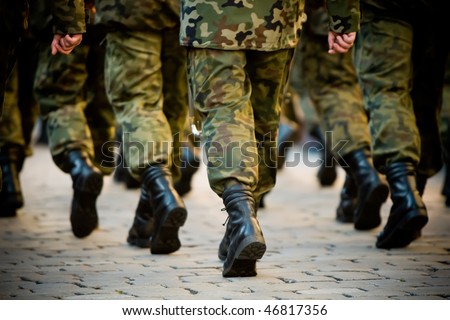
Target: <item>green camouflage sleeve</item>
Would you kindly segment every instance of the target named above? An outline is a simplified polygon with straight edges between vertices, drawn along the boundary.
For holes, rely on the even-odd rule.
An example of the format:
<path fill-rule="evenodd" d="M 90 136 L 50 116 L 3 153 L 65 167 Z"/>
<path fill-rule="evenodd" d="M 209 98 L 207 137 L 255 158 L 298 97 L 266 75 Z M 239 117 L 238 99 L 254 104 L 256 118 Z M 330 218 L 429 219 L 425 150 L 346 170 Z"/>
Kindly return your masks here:
<path fill-rule="evenodd" d="M 52 9 L 54 21 L 54 33 L 63 34 L 63 35 L 68 34 L 84 33 L 86 29 L 85 15 L 84 0 L 56 0 L 52 1 Z"/>
<path fill-rule="evenodd" d="M 328 11 L 329 17 L 329 29 L 334 32 L 339 33 L 344 33 L 355 32 L 359 30 L 360 14 L 360 0 L 327 0 L 326 3 Z"/>

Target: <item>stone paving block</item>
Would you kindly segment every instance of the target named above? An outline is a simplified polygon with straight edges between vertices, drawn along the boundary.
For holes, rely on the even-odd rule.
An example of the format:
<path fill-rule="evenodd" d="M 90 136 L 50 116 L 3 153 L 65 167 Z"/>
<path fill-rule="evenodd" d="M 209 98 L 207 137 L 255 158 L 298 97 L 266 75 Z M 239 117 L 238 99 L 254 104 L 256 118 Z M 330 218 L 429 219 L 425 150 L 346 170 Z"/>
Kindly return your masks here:
<path fill-rule="evenodd" d="M 72 193 L 70 177 L 57 169 L 52 162 L 47 148 L 38 146 L 33 156 L 27 160 L 21 177 L 26 198 L 26 204 L 14 219 L 0 219 L 0 299 L 84 299 L 88 300 L 115 299 L 121 300 L 148 299 L 152 300 L 175 299 L 186 300 L 231 299 L 246 300 L 383 299 L 449 299 L 450 223 L 449 209 L 444 206 L 440 193 L 442 174 L 429 180 L 425 196 L 430 218 L 420 238 L 405 249 L 393 250 L 380 250 L 375 247 L 376 236 L 383 226 L 367 232 L 356 231 L 351 224 L 340 224 L 335 221 L 335 211 L 344 177 L 343 171 L 339 170 L 338 180 L 331 188 L 321 188 L 316 180 L 316 169 L 303 166 L 286 168 L 280 172 L 276 187 L 267 197 L 267 207 L 258 212 L 268 247 L 265 255 L 257 265 L 258 276 L 251 278 L 222 278 L 222 261 L 217 259 L 217 248 L 225 230 L 226 213 L 221 211 L 223 205 L 220 198 L 210 190 L 206 178 L 206 170 L 203 166 L 194 178 L 194 190 L 184 199 L 189 211 L 188 220 L 180 232 L 183 248 L 171 255 L 151 255 L 149 249 L 139 249 L 127 245 L 126 238 L 139 196 L 139 190 L 128 190 L 113 181 L 112 177 L 105 178 L 104 188 L 97 202 L 101 226 L 85 239 L 76 239 L 71 232 L 69 218 Z M 387 220 L 391 203 L 389 199 L 382 207 L 381 213 L 384 224 Z"/>

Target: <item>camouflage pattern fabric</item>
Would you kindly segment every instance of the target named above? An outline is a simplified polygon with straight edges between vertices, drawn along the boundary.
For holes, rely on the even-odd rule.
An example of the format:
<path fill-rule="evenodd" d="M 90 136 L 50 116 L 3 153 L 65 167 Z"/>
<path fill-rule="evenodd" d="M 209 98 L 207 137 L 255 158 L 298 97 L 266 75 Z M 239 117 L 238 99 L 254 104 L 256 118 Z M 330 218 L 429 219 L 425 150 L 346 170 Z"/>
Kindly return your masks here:
<path fill-rule="evenodd" d="M 121 30 L 108 33 L 105 72 L 108 97 L 112 104 L 118 121 L 122 128 L 125 160 L 133 176 L 139 181 L 144 170 L 153 164 L 162 163 L 171 166 L 173 179 L 177 180 L 180 175 L 179 164 L 181 160 L 180 153 L 180 141 L 184 131 L 188 110 L 186 71 L 186 51 L 178 44 L 179 27 L 160 30 L 137 31 L 133 30 Z"/>
<path fill-rule="evenodd" d="M 180 0 L 95 0 L 95 6 L 97 10 L 95 21 L 96 25 L 102 25 L 111 30 L 138 30 L 142 31 L 151 30 L 162 30 L 168 28 L 174 28 L 179 26 Z"/>
<path fill-rule="evenodd" d="M 23 0 L 11 1 L 7 0 L 0 0 L 0 29 L 2 32 L 2 44 L 0 47 L 0 61 L 2 61 L 0 68 L 0 119 L 2 114 L 6 82 L 11 72 L 17 58 L 16 51 L 19 39 L 28 28 L 29 22 L 29 0 Z M 54 23 L 54 32 L 62 34 L 72 33 L 83 33 L 86 29 L 85 23 L 84 0 L 55 0 L 51 2 L 52 4 Z"/>
<path fill-rule="evenodd" d="M 371 143 L 367 115 L 364 107 L 362 94 L 352 59 L 352 53 L 333 55 L 328 54 L 327 31 L 327 15 L 324 5 L 324 1 L 316 1 L 316 3 L 322 2 L 322 6 L 318 6 L 307 11 L 308 19 L 303 27 L 302 38 L 292 67 L 298 71 L 298 78 L 296 84 L 305 90 L 317 111 L 321 122 L 322 130 L 332 132 L 330 146 L 335 153 L 337 159 L 356 150 L 364 148 L 370 149 Z M 327 134 L 327 139 L 331 137 Z"/>
<path fill-rule="evenodd" d="M 392 19 L 392 14 L 365 6 L 364 18 L 355 48 L 355 65 L 359 74 L 365 101 L 370 117 L 370 125 L 373 144 L 374 164 L 379 171 L 384 173 L 386 166 L 394 162 L 410 162 L 419 168 L 419 174 L 429 177 L 438 171 L 442 165 L 437 117 L 442 99 L 443 74 L 449 45 L 443 40 L 448 32 L 448 28 L 440 17 L 443 10 L 436 7 L 434 13 L 430 11 L 417 12 L 406 21 L 400 18 Z"/>
<path fill-rule="evenodd" d="M 258 203 L 262 195 L 268 192 L 275 184 L 277 165 L 277 141 L 281 107 L 294 50 L 300 35 L 301 25 L 305 17 L 303 13 L 304 1 L 283 0 L 277 1 L 234 1 L 182 0 L 180 43 L 188 48 L 188 77 L 192 100 L 197 110 L 204 115 L 202 126 L 202 137 L 207 155 L 208 177 L 211 188 L 220 196 L 228 185 L 238 182 L 250 186 Z M 334 30 L 342 32 L 357 31 L 359 18 L 358 2 L 348 1 L 329 1 L 333 23 L 329 26 Z"/>
<path fill-rule="evenodd" d="M 18 148 L 23 156 L 30 156 L 32 153 L 31 138 L 34 127 L 39 114 L 39 107 L 33 96 L 33 83 L 37 60 L 37 54 L 35 54 L 35 47 L 36 43 L 35 39 L 23 39 L 18 48 L 18 60 L 7 82 L 5 93 L 4 112 L 3 116 L 0 120 L 0 150 L 7 149 L 10 147 Z"/>
<path fill-rule="evenodd" d="M 229 51 L 202 49 L 190 49 L 188 55 L 188 76 L 190 87 L 195 98 L 195 105 L 199 112 L 205 115 L 202 128 L 202 138 L 207 157 L 207 167 L 210 186 L 219 196 L 232 178 L 253 188 L 256 200 L 274 186 L 277 166 L 276 145 L 281 105 L 285 86 L 293 53 L 292 49 L 279 50 L 274 52 L 244 51 Z"/>
<path fill-rule="evenodd" d="M 294 0 L 261 1 L 249 0 L 237 0 L 233 1 L 227 0 L 181 0 L 181 22 L 180 43 L 185 46 L 204 48 L 228 50 L 250 49 L 264 51 L 271 51 L 286 48 L 294 48 L 299 40 L 301 25 L 305 18 L 304 11 L 304 1 Z M 327 0 L 330 16 L 329 24 L 330 30 L 340 33 L 345 33 L 357 30 L 359 21 L 359 1 L 345 0 Z"/>
<path fill-rule="evenodd" d="M 450 163 L 450 54 L 447 58 L 447 64 L 445 69 L 445 73 L 443 93 L 443 103 L 441 112 L 440 131 L 442 143 L 443 145 L 444 159 L 446 163 Z"/>
<path fill-rule="evenodd" d="M 54 33 L 63 34 L 61 35 L 69 34 L 84 33 L 86 29 L 85 13 L 84 0 L 52 0 L 53 25 L 53 29 Z"/>
<path fill-rule="evenodd" d="M 85 43 L 79 46 L 69 55 L 58 55 L 52 56 L 46 44 L 41 48 L 39 64 L 35 80 L 36 95 L 41 107 L 41 113 L 47 120 L 47 131 L 50 150 L 54 161 L 59 168 L 68 173 L 68 169 L 66 161 L 66 156 L 69 151 L 76 149 L 86 150 L 99 168 L 105 174 L 110 174 L 114 169 L 114 155 L 113 151 L 103 147 L 104 143 L 115 139 L 115 118 L 112 108 L 107 99 L 104 84 L 104 61 L 105 49 L 99 45 Z"/>

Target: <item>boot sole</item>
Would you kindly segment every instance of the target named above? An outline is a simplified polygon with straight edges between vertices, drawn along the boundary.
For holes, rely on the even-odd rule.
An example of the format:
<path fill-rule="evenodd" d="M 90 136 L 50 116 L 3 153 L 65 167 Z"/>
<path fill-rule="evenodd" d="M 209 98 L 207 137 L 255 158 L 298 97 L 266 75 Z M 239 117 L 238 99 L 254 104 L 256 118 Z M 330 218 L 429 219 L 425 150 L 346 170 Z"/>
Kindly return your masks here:
<path fill-rule="evenodd" d="M 369 230 L 377 227 L 381 224 L 381 220 L 380 211 L 382 205 L 386 200 L 389 194 L 389 188 L 385 185 L 377 185 L 369 194 L 365 201 L 364 200 L 365 206 L 358 206 L 355 213 L 354 222 L 354 228 L 358 230 Z"/>
<path fill-rule="evenodd" d="M 73 234 L 79 238 L 83 238 L 91 234 L 98 226 L 98 218 L 96 206 L 96 202 L 97 198 L 101 192 L 103 185 L 103 176 L 100 174 L 94 172 L 83 179 L 78 179 L 74 186 L 74 196 L 72 200 L 71 214 L 70 218 Z"/>
<path fill-rule="evenodd" d="M 342 207 L 338 207 L 336 211 L 336 220 L 342 223 L 350 223 L 354 222 L 354 211 L 350 211 L 342 209 Z"/>
<path fill-rule="evenodd" d="M 164 220 L 159 225 L 155 225 L 155 230 L 153 236 L 152 234 L 151 246 L 150 250 L 152 254 L 168 254 L 177 251 L 181 247 L 181 243 L 178 236 L 179 227 L 183 226 L 187 218 L 187 210 L 182 207 L 176 207 L 171 209 Z"/>
<path fill-rule="evenodd" d="M 141 248 L 150 248 L 151 246 L 151 240 L 148 238 L 141 238 L 127 237 L 127 243 L 133 246 L 135 246 Z"/>
<path fill-rule="evenodd" d="M 266 245 L 264 242 L 264 240 L 257 237 L 252 236 L 244 239 L 239 245 L 234 255 L 232 262 L 228 265 L 226 260 L 224 264 L 223 277 L 249 277 L 257 275 L 256 268 L 256 261 L 262 258 L 266 250 Z"/>
<path fill-rule="evenodd" d="M 420 209 L 410 211 L 404 218 L 399 221 L 397 225 L 390 229 L 387 233 L 383 232 L 378 238 L 376 243 L 376 247 L 381 249 L 400 248 L 408 246 L 411 242 L 420 237 L 421 233 L 421 229 L 426 225 L 428 221 L 428 217 Z"/>

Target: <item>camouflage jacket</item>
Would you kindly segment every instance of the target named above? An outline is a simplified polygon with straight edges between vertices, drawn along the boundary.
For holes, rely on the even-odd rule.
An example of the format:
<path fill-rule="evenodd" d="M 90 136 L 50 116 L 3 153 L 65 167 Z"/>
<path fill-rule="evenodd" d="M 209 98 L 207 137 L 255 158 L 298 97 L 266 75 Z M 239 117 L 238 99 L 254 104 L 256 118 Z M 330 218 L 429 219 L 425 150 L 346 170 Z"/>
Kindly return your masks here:
<path fill-rule="evenodd" d="M 41 6 L 43 2 L 42 0 L 0 0 L 0 19 L 2 19 L 3 24 L 6 29 L 4 34 L 13 37 L 20 37 L 29 26 L 29 22 L 30 18 L 34 20 L 37 19 L 50 19 L 48 14 L 53 13 L 53 32 L 65 35 L 68 33 L 72 34 L 79 33 L 83 33 L 86 31 L 84 5 L 84 0 L 60 0 L 44 1 L 44 3 L 51 3 L 51 12 L 45 12 L 44 16 L 39 16 L 41 12 L 30 11 L 29 7 L 33 8 Z"/>
<path fill-rule="evenodd" d="M 54 25 L 53 29 L 54 33 L 64 34 L 69 34 L 84 33 L 86 30 L 85 16 L 84 5 L 84 0 L 52 0 L 53 25 Z M 41 1 L 39 0 L 30 0 L 33 1 Z"/>
<path fill-rule="evenodd" d="M 361 0 L 362 12 L 364 20 L 371 20 L 373 12 L 378 16 L 380 16 L 392 19 L 399 19 L 410 22 L 414 21 L 414 19 L 421 20 L 424 16 L 433 14 L 432 10 L 446 10 L 446 1 L 440 0 Z"/>
<path fill-rule="evenodd" d="M 171 28 L 179 26 L 180 0 L 95 0 L 96 14 L 95 19 L 95 23 L 111 29 L 148 30 L 161 30 L 167 28 Z"/>
<path fill-rule="evenodd" d="M 269 51 L 295 47 L 299 39 L 301 26 L 305 19 L 304 8 L 305 0 L 181 0 L 181 22 L 180 45 L 202 48 L 232 50 L 247 49 Z M 327 0 L 327 6 L 329 14 L 330 30 L 340 33 L 345 33 L 359 30 L 359 0 Z"/>

